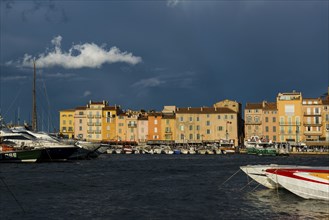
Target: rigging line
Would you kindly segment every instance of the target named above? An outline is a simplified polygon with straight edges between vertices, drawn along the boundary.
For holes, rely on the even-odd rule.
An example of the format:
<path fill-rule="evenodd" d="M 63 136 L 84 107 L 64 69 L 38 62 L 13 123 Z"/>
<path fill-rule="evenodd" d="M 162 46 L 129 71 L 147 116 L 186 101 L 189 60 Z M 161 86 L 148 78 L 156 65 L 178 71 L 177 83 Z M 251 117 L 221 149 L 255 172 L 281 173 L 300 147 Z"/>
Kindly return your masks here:
<path fill-rule="evenodd" d="M 16 101 L 21 92 L 23 87 L 20 87 L 20 88 L 16 96 L 13 100 L 9 106 L 9 107 L 5 113 L 4 116 L 5 118 L 7 114 L 10 110 L 13 105 Z"/>
<path fill-rule="evenodd" d="M 48 133 L 49 131 L 49 127 L 51 125 L 49 125 L 51 121 L 52 129 L 54 129 L 54 126 L 53 121 L 51 115 L 52 117 L 50 104 L 49 97 L 47 91 L 46 85 L 44 80 L 42 77 L 43 85 L 44 89 L 47 102 L 48 106 L 47 105 L 48 109 Z"/>
<path fill-rule="evenodd" d="M 25 213 L 25 211 L 23 207 L 18 200 L 14 194 L 10 189 L 8 185 L 6 183 L 2 177 L 0 177 L 0 178 L 3 183 L 14 199 L 24 213 Z"/>
<path fill-rule="evenodd" d="M 219 188 L 223 185 L 233 177 L 238 173 L 242 170 L 241 169 L 237 169 L 239 170 L 237 171 L 232 175 L 217 188 Z"/>
<path fill-rule="evenodd" d="M 240 192 L 241 191 L 251 184 L 251 183 L 255 181 L 253 180 L 251 180 L 251 181 L 247 183 L 244 187 L 240 188 Z"/>

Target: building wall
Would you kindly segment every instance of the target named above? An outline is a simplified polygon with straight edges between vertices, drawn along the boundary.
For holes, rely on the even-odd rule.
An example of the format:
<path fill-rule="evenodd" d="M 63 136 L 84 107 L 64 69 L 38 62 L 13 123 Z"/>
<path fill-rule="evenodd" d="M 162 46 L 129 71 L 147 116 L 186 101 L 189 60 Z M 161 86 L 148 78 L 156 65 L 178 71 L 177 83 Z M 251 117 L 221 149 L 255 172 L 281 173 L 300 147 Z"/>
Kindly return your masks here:
<path fill-rule="evenodd" d="M 293 91 L 292 93 L 279 93 L 277 97 L 278 116 L 279 124 L 279 137 L 278 141 L 282 142 L 287 141 L 296 142 L 305 141 L 302 132 L 300 132 L 304 130 L 303 124 L 302 95 L 301 93 Z"/>
<path fill-rule="evenodd" d="M 108 109 L 103 109 L 102 114 L 102 140 L 107 140 L 105 141 L 113 140 L 117 140 L 116 137 L 116 117 L 117 117 L 115 108 L 112 110 Z"/>
<path fill-rule="evenodd" d="M 188 142 L 192 142 L 196 143 L 204 141 L 210 142 L 214 141 L 218 141 L 221 139 L 233 139 L 236 147 L 239 144 L 238 139 L 238 127 L 237 114 L 231 110 L 227 113 L 219 112 L 220 108 L 210 108 L 200 107 L 198 112 L 195 108 L 188 108 L 182 112 L 179 109 L 176 113 L 176 142 L 181 143 Z M 188 112 L 191 110 L 191 113 Z"/>
<path fill-rule="evenodd" d="M 319 141 L 321 138 L 323 134 L 323 130 L 324 126 L 322 126 L 322 120 L 323 122 L 322 114 L 323 108 L 321 99 L 303 99 L 302 103 L 303 113 L 303 122 L 304 128 L 301 132 L 303 135 L 303 140 L 310 141 Z"/>
<path fill-rule="evenodd" d="M 245 139 L 250 139 L 252 135 L 253 136 L 257 136 L 261 137 L 264 135 L 263 132 L 263 128 L 262 124 L 263 118 L 263 111 L 261 107 L 256 107 L 258 108 L 251 108 L 245 109 Z"/>
<path fill-rule="evenodd" d="M 261 112 L 263 112 L 262 119 L 262 132 L 263 130 L 262 136 L 269 140 L 276 142 L 278 141 L 278 127 L 279 129 L 278 123 L 279 125 L 277 118 L 277 110 L 275 109 L 265 109 Z"/>
<path fill-rule="evenodd" d="M 74 118 L 74 122 L 75 126 L 74 128 L 75 138 L 80 139 L 87 139 L 87 124 L 86 111 L 85 109 L 87 108 L 77 108 L 75 109 Z"/>
<path fill-rule="evenodd" d="M 161 135 L 160 139 L 163 140 L 169 140 L 174 141 L 176 128 L 176 119 L 174 115 L 172 115 L 168 116 L 164 115 L 161 120 Z"/>
<path fill-rule="evenodd" d="M 60 133 L 65 136 L 69 138 L 74 138 L 74 111 L 73 109 L 71 110 L 64 110 L 60 111 Z"/>
<path fill-rule="evenodd" d="M 141 143 L 145 143 L 148 139 L 148 122 L 147 118 L 144 118 L 137 121 L 138 138 L 138 142 Z"/>
<path fill-rule="evenodd" d="M 323 106 L 322 117 L 323 132 L 322 136 L 323 140 L 327 141 L 328 143 L 329 141 L 329 100 L 327 100 L 323 101 L 323 103 L 322 108 Z"/>
<path fill-rule="evenodd" d="M 162 140 L 160 139 L 162 135 L 161 132 L 161 117 L 162 119 L 161 113 L 150 113 L 148 117 L 148 140 Z"/>

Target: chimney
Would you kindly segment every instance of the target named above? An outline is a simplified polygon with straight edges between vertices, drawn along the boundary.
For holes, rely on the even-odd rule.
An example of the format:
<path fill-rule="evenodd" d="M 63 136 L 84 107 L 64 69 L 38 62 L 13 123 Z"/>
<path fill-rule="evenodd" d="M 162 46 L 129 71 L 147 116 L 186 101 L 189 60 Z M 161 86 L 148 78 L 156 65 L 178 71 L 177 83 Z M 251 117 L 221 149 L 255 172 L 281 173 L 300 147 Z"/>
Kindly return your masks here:
<path fill-rule="evenodd" d="M 203 111 L 203 107 L 201 107 L 201 111 Z"/>

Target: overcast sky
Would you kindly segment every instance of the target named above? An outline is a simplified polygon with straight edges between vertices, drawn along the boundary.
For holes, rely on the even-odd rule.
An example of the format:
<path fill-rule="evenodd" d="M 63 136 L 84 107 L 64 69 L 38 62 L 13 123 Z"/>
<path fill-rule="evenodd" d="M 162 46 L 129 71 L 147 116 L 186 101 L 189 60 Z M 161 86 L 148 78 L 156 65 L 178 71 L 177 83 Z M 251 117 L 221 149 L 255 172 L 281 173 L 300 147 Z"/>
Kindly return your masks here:
<path fill-rule="evenodd" d="M 278 92 L 301 91 L 304 97 L 318 97 L 326 92 L 329 83 L 328 66 L 328 0 L 280 1 L 270 0 L 244 1 L 196 1 L 138 1 L 7 1 L 1 0 L 1 45 L 0 49 L 1 61 L 1 112 L 7 122 L 15 120 L 19 110 L 21 122 L 30 120 L 32 93 L 33 59 L 36 60 L 37 72 L 38 112 L 39 120 L 47 121 L 49 109 L 54 126 L 58 127 L 58 111 L 84 105 L 90 100 L 98 101 L 107 100 L 112 105 L 117 104 L 130 109 L 152 109 L 161 110 L 164 105 L 174 105 L 182 107 L 210 106 L 216 102 L 225 99 L 236 100 L 244 105 L 247 102 L 274 101 Z"/>

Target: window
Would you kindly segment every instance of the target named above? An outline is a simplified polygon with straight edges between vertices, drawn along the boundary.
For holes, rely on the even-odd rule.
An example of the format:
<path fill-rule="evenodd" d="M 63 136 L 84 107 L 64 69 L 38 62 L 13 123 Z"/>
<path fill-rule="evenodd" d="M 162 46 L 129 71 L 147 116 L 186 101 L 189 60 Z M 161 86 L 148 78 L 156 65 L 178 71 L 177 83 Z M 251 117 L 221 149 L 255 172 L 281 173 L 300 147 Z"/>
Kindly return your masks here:
<path fill-rule="evenodd" d="M 210 121 L 206 121 L 206 125 L 209 126 L 210 126 Z"/>
<path fill-rule="evenodd" d="M 273 132 L 276 132 L 276 126 L 273 126 L 272 130 L 273 128 Z"/>
<path fill-rule="evenodd" d="M 221 117 L 219 114 L 217 117 L 220 121 Z"/>
<path fill-rule="evenodd" d="M 82 131 L 82 126 L 79 126 L 79 131 Z"/>
<path fill-rule="evenodd" d="M 206 133 L 209 134 L 211 133 L 210 129 L 207 129 Z"/>
<path fill-rule="evenodd" d="M 222 131 L 223 129 L 223 127 L 222 126 L 218 126 L 218 131 Z"/>
<path fill-rule="evenodd" d="M 209 116 L 211 115 L 207 114 L 207 118 L 211 117 Z"/>
<path fill-rule="evenodd" d="M 66 120 L 63 120 L 63 125 L 67 124 L 66 123 Z"/>
<path fill-rule="evenodd" d="M 155 133 L 159 132 L 158 131 L 157 127 L 155 127 L 154 130 Z"/>
<path fill-rule="evenodd" d="M 196 121 L 199 121 L 200 120 L 198 115 L 196 118 Z"/>
<path fill-rule="evenodd" d="M 252 122 L 252 117 L 251 116 L 247 116 L 247 122 L 250 123 Z"/>
<path fill-rule="evenodd" d="M 189 129 L 190 131 L 193 130 L 193 125 L 189 125 Z"/>
<path fill-rule="evenodd" d="M 196 130 L 200 130 L 200 126 L 198 124 L 196 127 Z"/>
<path fill-rule="evenodd" d="M 170 123 L 169 119 L 166 119 L 166 124 L 169 125 L 169 121 Z"/>
<path fill-rule="evenodd" d="M 267 132 L 269 132 L 269 127 L 267 125 L 265 128 L 266 133 Z"/>
<path fill-rule="evenodd" d="M 181 134 L 180 136 L 181 140 L 184 140 L 184 134 Z"/>
<path fill-rule="evenodd" d="M 69 120 L 69 125 L 72 125 L 72 120 Z"/>
<path fill-rule="evenodd" d="M 193 117 L 189 117 L 189 121 L 192 122 L 193 121 Z"/>
<path fill-rule="evenodd" d="M 273 121 L 275 124 L 276 120 L 276 117 L 273 117 L 272 119 L 272 123 Z"/>
<path fill-rule="evenodd" d="M 184 131 L 184 125 L 180 125 L 180 130 L 183 131 Z"/>
<path fill-rule="evenodd" d="M 231 119 L 234 119 L 234 115 L 231 115 Z"/>
<path fill-rule="evenodd" d="M 157 126 L 158 122 L 156 118 L 154 121 L 154 125 L 155 123 Z"/>
<path fill-rule="evenodd" d="M 181 116 L 180 119 L 181 122 L 185 121 L 184 120 L 183 116 Z"/>
<path fill-rule="evenodd" d="M 256 115 L 254 119 L 257 124 L 259 121 L 259 117 L 257 116 Z"/>
<path fill-rule="evenodd" d="M 276 141 L 276 135 L 273 136 L 273 141 Z"/>
<path fill-rule="evenodd" d="M 111 130 L 110 129 L 110 126 L 107 126 L 107 131 Z"/>
<path fill-rule="evenodd" d="M 79 123 L 82 124 L 82 119 L 79 119 Z"/>
<path fill-rule="evenodd" d="M 83 115 L 83 112 L 79 112 L 79 115 Z"/>
<path fill-rule="evenodd" d="M 197 136 L 197 140 L 200 140 L 200 134 L 197 134 L 196 138 Z"/>
<path fill-rule="evenodd" d="M 268 122 L 269 121 L 267 116 L 266 118 L 265 116 L 265 122 Z"/>
<path fill-rule="evenodd" d="M 190 140 L 193 140 L 193 134 L 190 134 L 189 137 Z"/>
<path fill-rule="evenodd" d="M 226 114 L 224 117 L 226 120 L 228 118 Z"/>

